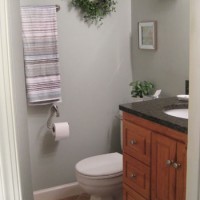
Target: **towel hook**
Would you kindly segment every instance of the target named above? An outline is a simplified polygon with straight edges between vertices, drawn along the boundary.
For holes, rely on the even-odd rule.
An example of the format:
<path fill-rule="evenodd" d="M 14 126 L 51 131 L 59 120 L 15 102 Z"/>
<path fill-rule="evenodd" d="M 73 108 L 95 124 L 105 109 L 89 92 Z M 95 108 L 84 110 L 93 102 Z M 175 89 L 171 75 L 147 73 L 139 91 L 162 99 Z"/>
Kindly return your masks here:
<path fill-rule="evenodd" d="M 47 121 L 47 128 L 52 129 L 53 128 L 52 121 L 52 120 L 54 116 L 59 117 L 60 115 L 58 108 L 58 106 L 54 104 L 53 104 L 50 109 L 50 115 Z"/>

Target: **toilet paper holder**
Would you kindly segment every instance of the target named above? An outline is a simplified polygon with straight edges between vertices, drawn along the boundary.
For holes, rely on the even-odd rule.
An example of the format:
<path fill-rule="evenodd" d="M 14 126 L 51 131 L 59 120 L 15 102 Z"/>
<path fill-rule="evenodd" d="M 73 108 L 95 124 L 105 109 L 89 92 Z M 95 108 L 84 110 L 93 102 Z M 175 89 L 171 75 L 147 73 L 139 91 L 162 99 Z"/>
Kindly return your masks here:
<path fill-rule="evenodd" d="M 53 128 L 53 124 L 52 121 L 55 116 L 58 117 L 60 116 L 59 110 L 57 105 L 53 104 L 50 109 L 50 115 L 47 121 L 47 128 L 52 129 Z"/>

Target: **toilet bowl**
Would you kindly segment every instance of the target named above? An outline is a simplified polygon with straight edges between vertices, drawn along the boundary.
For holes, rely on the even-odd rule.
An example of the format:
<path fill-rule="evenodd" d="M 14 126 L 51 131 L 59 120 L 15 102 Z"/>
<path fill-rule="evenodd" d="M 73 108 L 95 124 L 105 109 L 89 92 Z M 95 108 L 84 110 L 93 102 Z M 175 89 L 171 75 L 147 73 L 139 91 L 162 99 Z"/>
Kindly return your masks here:
<path fill-rule="evenodd" d="M 76 177 L 79 184 L 82 189 L 87 193 L 91 195 L 91 200 L 118 200 L 122 199 L 122 171 L 123 167 L 122 160 L 122 155 L 118 153 L 108 153 L 110 154 L 106 154 L 90 157 L 80 161 L 77 163 L 75 168 L 76 170 Z"/>

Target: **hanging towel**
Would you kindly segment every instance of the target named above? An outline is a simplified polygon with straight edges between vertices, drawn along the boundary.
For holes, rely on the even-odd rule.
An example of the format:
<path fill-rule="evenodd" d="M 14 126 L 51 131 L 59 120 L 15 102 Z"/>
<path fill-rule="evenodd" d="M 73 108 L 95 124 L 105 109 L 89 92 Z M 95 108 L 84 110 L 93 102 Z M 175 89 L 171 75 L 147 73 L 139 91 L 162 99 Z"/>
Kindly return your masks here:
<path fill-rule="evenodd" d="M 21 8 L 22 24 L 22 31 L 24 47 L 25 77 L 26 75 L 27 100 L 29 105 L 38 105 L 49 104 L 55 102 L 61 101 L 61 86 L 59 68 L 59 58 L 57 44 L 57 27 L 56 10 L 56 6 L 25 6 Z"/>

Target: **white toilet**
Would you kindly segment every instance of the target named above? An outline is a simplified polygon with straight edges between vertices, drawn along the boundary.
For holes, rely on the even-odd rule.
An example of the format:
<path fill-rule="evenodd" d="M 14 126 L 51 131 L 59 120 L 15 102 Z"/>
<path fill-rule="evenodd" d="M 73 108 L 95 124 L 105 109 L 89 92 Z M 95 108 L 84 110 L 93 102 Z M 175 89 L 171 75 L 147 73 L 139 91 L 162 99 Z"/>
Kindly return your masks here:
<path fill-rule="evenodd" d="M 87 158 L 78 162 L 75 167 L 76 171 L 76 177 L 79 184 L 83 190 L 87 193 L 91 195 L 91 200 L 122 200 L 122 185 L 123 163 L 123 158 L 121 154 L 119 153 L 109 153 L 107 154 L 99 155 Z M 122 120 L 121 121 L 121 148 L 122 146 Z M 120 114 L 120 119 L 122 119 L 122 113 L 121 111 Z"/>
<path fill-rule="evenodd" d="M 76 170 L 76 174 L 77 180 L 82 189 L 87 193 L 91 195 L 91 200 L 118 200 L 122 199 L 122 172 L 123 168 L 122 159 L 122 155 L 118 153 L 108 153 L 110 154 L 105 154 L 91 157 L 84 159 L 77 163 L 75 168 Z"/>

